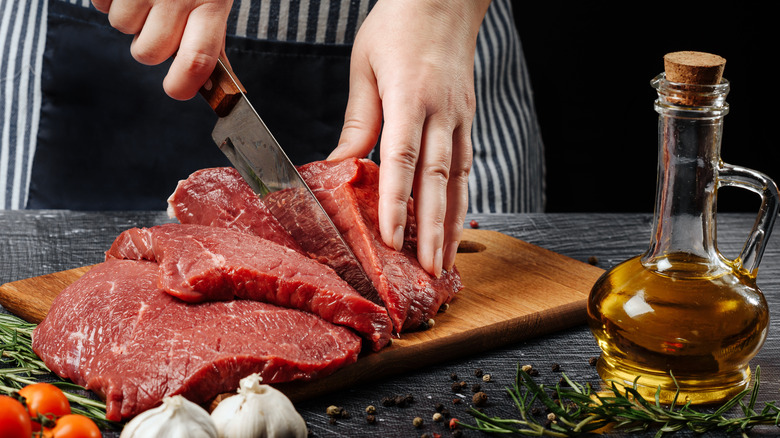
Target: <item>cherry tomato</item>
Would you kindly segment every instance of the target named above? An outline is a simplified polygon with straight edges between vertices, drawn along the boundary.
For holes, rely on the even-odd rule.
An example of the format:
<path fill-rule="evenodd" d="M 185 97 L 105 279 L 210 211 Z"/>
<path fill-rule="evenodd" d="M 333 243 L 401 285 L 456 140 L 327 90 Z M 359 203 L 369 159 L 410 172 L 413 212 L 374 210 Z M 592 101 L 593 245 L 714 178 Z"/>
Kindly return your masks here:
<path fill-rule="evenodd" d="M 58 388 L 50 383 L 41 382 L 25 386 L 18 393 L 25 398 L 28 411 L 31 418 L 34 419 L 38 418 L 39 414 L 53 420 L 57 417 L 71 413 L 70 405 L 64 393 Z M 33 431 L 40 431 L 40 424 L 37 420 L 32 422 Z"/>
<path fill-rule="evenodd" d="M 32 433 L 31 421 L 27 411 L 23 405 L 17 400 L 8 396 L 0 395 L 0 435 L 4 438 L 30 438 Z"/>
<path fill-rule="evenodd" d="M 82 415 L 76 414 L 67 414 L 57 419 L 56 426 L 50 429 L 44 429 L 44 438 L 100 438 L 102 435 L 97 425 L 90 419 Z"/>

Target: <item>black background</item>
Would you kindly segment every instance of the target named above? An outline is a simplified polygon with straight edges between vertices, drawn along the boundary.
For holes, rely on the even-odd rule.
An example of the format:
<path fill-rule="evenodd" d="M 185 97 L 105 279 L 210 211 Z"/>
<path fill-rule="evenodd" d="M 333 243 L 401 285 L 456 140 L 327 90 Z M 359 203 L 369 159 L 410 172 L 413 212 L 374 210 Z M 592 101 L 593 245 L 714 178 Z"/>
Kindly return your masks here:
<path fill-rule="evenodd" d="M 727 60 L 724 76 L 732 84 L 729 95 L 730 113 L 725 117 L 721 157 L 726 162 L 764 172 L 776 181 L 780 180 L 780 147 L 774 134 L 777 116 L 773 105 L 775 86 L 777 29 L 762 23 L 771 15 L 763 8 L 732 5 L 716 8 L 712 3 L 690 2 L 627 4 L 621 7 L 589 2 L 548 2 L 533 4 L 514 2 L 516 21 L 529 67 L 547 158 L 547 212 L 581 211 L 652 212 L 654 204 L 657 156 L 657 114 L 652 107 L 656 96 L 649 83 L 652 78 L 663 70 L 663 55 L 673 51 L 694 50 L 718 54 Z M 750 211 L 758 208 L 759 197 L 745 190 L 726 188 L 719 191 L 718 206 L 720 211 Z"/>

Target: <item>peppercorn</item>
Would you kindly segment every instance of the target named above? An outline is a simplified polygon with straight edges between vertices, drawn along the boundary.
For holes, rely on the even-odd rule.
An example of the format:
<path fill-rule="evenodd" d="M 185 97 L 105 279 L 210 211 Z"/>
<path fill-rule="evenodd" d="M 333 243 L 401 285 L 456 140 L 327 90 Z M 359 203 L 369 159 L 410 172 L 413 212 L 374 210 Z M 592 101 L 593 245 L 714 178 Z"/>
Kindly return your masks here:
<path fill-rule="evenodd" d="M 470 227 L 474 229 L 479 228 L 479 223 L 475 220 L 472 219 L 470 222 Z"/>
<path fill-rule="evenodd" d="M 547 415 L 547 419 L 551 421 L 555 421 L 556 420 L 556 416 L 554 412 L 553 414 L 552 412 Z"/>
<path fill-rule="evenodd" d="M 376 414 L 377 411 L 375 406 L 371 405 L 370 405 L 366 407 L 365 412 L 370 415 L 372 415 Z"/>
<path fill-rule="evenodd" d="M 402 396 L 399 395 L 394 398 L 394 405 L 402 408 L 406 406 L 407 402 L 407 401 L 406 397 Z"/>
<path fill-rule="evenodd" d="M 444 418 L 442 414 L 437 412 L 433 414 L 432 419 L 435 422 L 442 422 Z"/>
<path fill-rule="evenodd" d="M 462 403 L 462 399 L 458 398 L 454 398 L 452 401 L 453 404 L 458 404 Z"/>
<path fill-rule="evenodd" d="M 483 376 L 483 372 L 481 368 L 478 368 L 474 370 L 474 376 L 477 377 L 481 377 Z"/>
<path fill-rule="evenodd" d="M 375 424 L 376 422 L 376 416 L 372 414 L 370 414 L 366 416 L 366 419 L 367 423 L 371 424 Z"/>
<path fill-rule="evenodd" d="M 458 378 L 457 374 L 453 372 L 453 373 L 450 374 L 450 379 L 457 382 Z"/>
<path fill-rule="evenodd" d="M 419 417 L 415 417 L 413 420 L 413 423 L 414 427 L 418 428 L 422 427 L 424 423 L 423 419 Z"/>
<path fill-rule="evenodd" d="M 459 391 L 461 388 L 459 383 L 457 382 L 453 382 L 451 386 L 452 391 L 455 392 Z"/>
<path fill-rule="evenodd" d="M 452 430 L 458 429 L 459 425 L 459 423 L 457 419 L 456 418 L 452 418 L 449 422 L 449 428 Z"/>
<path fill-rule="evenodd" d="M 477 406 L 484 406 L 487 402 L 488 397 L 486 393 L 482 392 L 477 392 L 477 393 L 473 395 L 472 400 L 473 404 Z"/>
<path fill-rule="evenodd" d="M 330 417 L 334 418 L 342 416 L 343 408 L 334 405 L 330 405 L 326 410 L 326 414 Z"/>
<path fill-rule="evenodd" d="M 395 403 L 395 402 L 394 398 L 390 397 L 384 397 L 382 400 L 382 405 L 386 407 L 390 407 L 394 405 Z"/>
<path fill-rule="evenodd" d="M 437 403 L 435 406 L 435 410 L 438 412 L 440 412 L 444 409 L 444 405 L 441 403 Z"/>
<path fill-rule="evenodd" d="M 589 364 L 592 366 L 596 366 L 598 362 L 598 357 L 591 357 L 589 360 Z"/>
<path fill-rule="evenodd" d="M 455 438 L 460 438 L 464 435 L 463 434 L 462 430 L 458 429 L 457 429 L 452 432 L 452 437 Z"/>
<path fill-rule="evenodd" d="M 541 409 L 537 407 L 535 407 L 531 409 L 531 414 L 535 416 L 537 416 L 541 414 Z"/>
<path fill-rule="evenodd" d="M 480 392 L 481 390 L 481 385 L 478 383 L 476 383 L 472 385 L 471 389 L 473 393 Z"/>
<path fill-rule="evenodd" d="M 531 371 L 534 368 L 529 364 L 525 365 L 523 365 L 521 369 L 522 369 L 522 371 L 527 373 Z"/>
<path fill-rule="evenodd" d="M 589 256 L 587 260 L 589 264 L 594 265 L 596 265 L 598 262 L 598 258 L 595 256 Z"/>
<path fill-rule="evenodd" d="M 419 437 L 422 438 L 431 438 L 429 434 L 428 433 L 424 433 Z"/>
<path fill-rule="evenodd" d="M 450 413 L 448 409 L 444 408 L 440 413 L 446 418 L 448 418 L 450 417 Z"/>
<path fill-rule="evenodd" d="M 551 367 L 552 371 L 556 372 L 559 371 L 560 371 L 560 365 L 557 363 L 553 363 Z"/>
<path fill-rule="evenodd" d="M 528 372 L 529 376 L 535 377 L 539 375 L 539 371 L 537 369 L 533 368 Z"/>
<path fill-rule="evenodd" d="M 489 374 L 484 374 L 482 377 L 482 381 L 485 382 L 490 382 L 491 380 L 491 375 Z"/>

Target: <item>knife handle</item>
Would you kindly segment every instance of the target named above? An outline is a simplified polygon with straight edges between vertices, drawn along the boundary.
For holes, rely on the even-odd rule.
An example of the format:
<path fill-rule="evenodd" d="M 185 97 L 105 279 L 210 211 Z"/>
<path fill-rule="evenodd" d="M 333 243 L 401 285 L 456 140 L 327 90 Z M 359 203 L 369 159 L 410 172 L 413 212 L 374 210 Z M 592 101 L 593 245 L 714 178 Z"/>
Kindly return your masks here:
<path fill-rule="evenodd" d="M 230 65 L 225 55 L 221 55 L 214 70 L 204 85 L 199 89 L 199 93 L 204 97 L 210 106 L 219 117 L 223 117 L 230 113 L 230 112 L 245 91 L 244 87 L 237 78 Z"/>

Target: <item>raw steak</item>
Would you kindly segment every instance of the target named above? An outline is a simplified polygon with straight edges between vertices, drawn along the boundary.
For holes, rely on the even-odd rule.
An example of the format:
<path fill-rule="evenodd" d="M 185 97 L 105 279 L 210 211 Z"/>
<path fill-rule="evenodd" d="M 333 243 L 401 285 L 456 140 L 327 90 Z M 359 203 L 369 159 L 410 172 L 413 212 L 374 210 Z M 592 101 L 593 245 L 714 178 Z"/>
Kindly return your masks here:
<path fill-rule="evenodd" d="M 339 368 L 356 361 L 360 347 L 360 339 L 348 329 L 330 324 L 315 315 L 258 302 L 243 300 L 188 305 L 157 288 L 158 268 L 154 262 L 110 260 L 98 265 L 59 294 L 46 317 L 33 332 L 33 349 L 53 372 L 100 394 L 106 401 L 108 419 L 117 421 L 127 419 L 158 404 L 164 397 L 179 394 L 198 403 L 206 403 L 218 394 L 235 390 L 241 377 L 259 372 L 265 383 L 312 379 L 330 374 Z"/>
<path fill-rule="evenodd" d="M 300 201 L 301 195 L 308 196 L 308 191 L 302 193 L 300 189 L 283 190 L 269 194 L 261 200 L 244 180 L 236 169 L 231 167 L 221 167 L 198 170 L 179 182 L 174 192 L 168 199 L 168 215 L 184 224 L 196 224 L 235 229 L 251 233 L 304 253 L 329 266 L 363 296 L 376 303 L 382 304 L 374 287 L 360 266 L 349 254 L 347 249 L 328 240 L 328 234 L 322 231 L 322 225 L 316 222 L 309 203 Z M 276 218 L 287 219 L 286 228 Z M 297 218 L 311 219 L 302 224 Z"/>
<path fill-rule="evenodd" d="M 264 302 L 311 312 L 332 323 L 353 328 L 370 343 L 373 350 L 378 351 L 389 342 L 392 332 L 392 324 L 384 308 L 363 298 L 328 267 L 290 249 L 265 239 L 236 230 L 192 224 L 165 224 L 149 228 L 132 228 L 121 233 L 106 254 L 107 258 L 155 261 L 159 263 L 159 286 L 167 292 L 185 301 L 193 303 L 238 298 Z"/>
<path fill-rule="evenodd" d="M 362 159 L 347 159 L 339 161 L 320 161 L 301 166 L 299 171 L 348 243 L 376 288 L 385 305 L 397 331 L 407 331 L 426 327 L 428 320 L 434 316 L 442 304 L 449 302 L 463 286 L 457 268 L 442 273 L 437 279 L 425 271 L 416 258 L 416 225 L 412 202 L 409 203 L 407 225 L 403 249 L 399 252 L 385 245 L 379 233 L 378 216 L 378 178 L 379 168 L 373 161 Z"/>
<path fill-rule="evenodd" d="M 185 224 L 197 224 L 242 230 L 299 251 L 304 252 L 241 177 L 237 170 L 231 167 L 201 169 L 191 174 L 187 179 L 179 181 L 174 193 L 168 198 L 168 215 Z"/>

